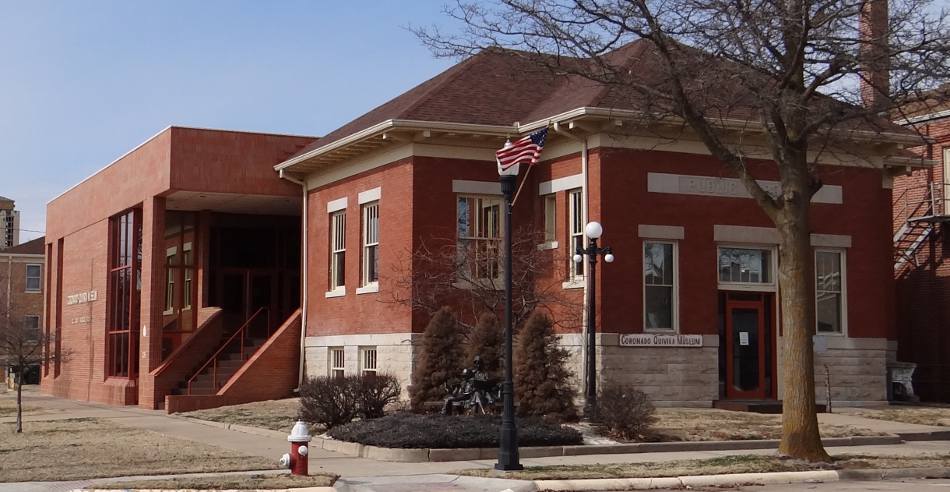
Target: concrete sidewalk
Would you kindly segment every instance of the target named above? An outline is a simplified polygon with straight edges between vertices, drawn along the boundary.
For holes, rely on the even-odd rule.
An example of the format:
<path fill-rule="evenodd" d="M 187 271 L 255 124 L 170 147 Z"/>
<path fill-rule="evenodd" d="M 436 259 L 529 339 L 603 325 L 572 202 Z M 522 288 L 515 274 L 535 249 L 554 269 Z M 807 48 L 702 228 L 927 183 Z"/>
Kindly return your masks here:
<path fill-rule="evenodd" d="M 26 415 L 26 421 L 86 417 L 110 420 L 119 425 L 149 430 L 171 437 L 199 442 L 277 461 L 289 448 L 286 438 L 276 435 L 250 434 L 203 424 L 167 415 L 163 412 L 130 407 L 117 407 L 55 398 L 31 391 L 24 394 L 24 405 L 38 408 L 41 413 Z M 311 453 L 310 468 L 312 472 L 327 472 L 341 475 L 338 489 L 391 491 L 442 490 L 503 490 L 518 484 L 464 478 L 452 473 L 462 468 L 492 468 L 496 460 L 411 463 L 386 462 L 346 456 L 314 447 Z M 744 454 L 768 455 L 776 451 L 763 449 L 759 450 L 730 450 L 567 456 L 521 459 L 524 466 L 571 464 L 618 463 L 702 459 Z M 855 454 L 908 456 L 950 452 L 950 441 L 917 441 L 904 444 L 827 448 L 832 455 Z M 878 429 L 882 432 L 908 431 L 915 432 L 942 430 L 946 428 L 902 424 L 837 414 L 822 416 L 835 424 Z M 52 484 L 31 484 L 30 490 L 66 490 L 74 486 Z M 22 488 L 10 488 L 13 484 L 0 485 L 0 491 L 26 490 L 26 484 L 17 484 Z M 3 417 L 0 422 L 12 422 L 13 417 Z"/>

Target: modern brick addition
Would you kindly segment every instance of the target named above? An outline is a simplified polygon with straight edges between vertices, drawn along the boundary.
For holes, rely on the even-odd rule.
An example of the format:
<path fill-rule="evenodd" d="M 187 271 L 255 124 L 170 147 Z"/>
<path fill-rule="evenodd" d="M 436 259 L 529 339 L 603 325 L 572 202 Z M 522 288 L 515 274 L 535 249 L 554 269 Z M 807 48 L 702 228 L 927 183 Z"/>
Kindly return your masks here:
<path fill-rule="evenodd" d="M 265 357 L 281 369 L 282 376 L 265 383 L 268 372 L 250 371 L 258 384 L 269 388 L 271 397 L 288 395 L 295 386 L 300 334 L 292 326 L 278 330 L 299 306 L 299 260 L 300 186 L 279 178 L 272 167 L 315 139 L 311 137 L 169 127 L 48 203 L 47 232 L 49 329 L 56 339 L 50 350 L 61 358 L 43 373 L 42 390 L 60 397 L 163 409 L 166 395 L 193 393 L 203 365 L 214 369 L 213 386 L 205 388 L 204 399 L 212 402 L 230 381 L 228 401 L 256 399 L 264 394 L 236 382 L 249 372 L 223 363 L 224 356 L 250 346 L 237 358 L 249 362 Z M 216 354 L 222 354 L 222 364 L 205 364 Z M 188 346 L 187 355 L 174 352 Z"/>

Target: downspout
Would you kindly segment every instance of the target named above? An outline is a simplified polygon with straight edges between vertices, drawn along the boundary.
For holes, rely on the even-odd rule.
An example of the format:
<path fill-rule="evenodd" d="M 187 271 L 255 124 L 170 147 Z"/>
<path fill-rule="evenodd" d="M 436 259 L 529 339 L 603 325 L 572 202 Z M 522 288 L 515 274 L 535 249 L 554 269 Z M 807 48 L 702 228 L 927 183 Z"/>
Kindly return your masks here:
<path fill-rule="evenodd" d="M 582 138 L 565 129 L 556 121 L 553 125 L 555 132 L 559 134 L 581 143 L 582 185 L 581 191 L 583 207 L 583 215 L 582 222 L 586 225 L 588 221 L 588 211 L 589 207 L 588 194 L 588 141 L 586 137 Z M 583 288 L 582 329 L 582 345 L 586 344 L 588 329 L 588 306 L 587 304 L 589 283 L 585 281 Z M 587 350 L 581 350 L 582 354 L 582 377 L 581 381 L 587 381 Z M 573 256 L 573 251 L 567 251 L 567 255 L 569 259 Z M 585 260 L 582 264 L 586 267 L 587 263 Z M 586 226 L 585 229 L 585 245 L 586 243 Z"/>
<path fill-rule="evenodd" d="M 300 358 L 298 372 L 298 385 L 294 392 L 298 392 L 304 380 L 306 359 L 305 354 L 305 343 L 307 323 L 308 289 L 308 267 L 307 263 L 308 255 L 308 188 L 307 183 L 303 180 L 295 178 L 285 173 L 282 168 L 279 172 L 279 177 L 293 183 L 300 185 L 302 189 L 302 220 L 301 235 L 302 239 L 301 256 L 301 323 L 300 348 Z"/>

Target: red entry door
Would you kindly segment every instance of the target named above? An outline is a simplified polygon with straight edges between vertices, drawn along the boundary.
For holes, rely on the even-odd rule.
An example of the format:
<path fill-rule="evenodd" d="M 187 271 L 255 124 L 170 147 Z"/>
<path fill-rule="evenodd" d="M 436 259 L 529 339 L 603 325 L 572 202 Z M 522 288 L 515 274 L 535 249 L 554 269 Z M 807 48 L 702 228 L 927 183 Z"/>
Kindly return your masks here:
<path fill-rule="evenodd" d="M 726 304 L 726 397 L 733 399 L 764 399 L 769 390 L 766 386 L 766 361 L 765 311 L 762 301 L 728 300 Z"/>

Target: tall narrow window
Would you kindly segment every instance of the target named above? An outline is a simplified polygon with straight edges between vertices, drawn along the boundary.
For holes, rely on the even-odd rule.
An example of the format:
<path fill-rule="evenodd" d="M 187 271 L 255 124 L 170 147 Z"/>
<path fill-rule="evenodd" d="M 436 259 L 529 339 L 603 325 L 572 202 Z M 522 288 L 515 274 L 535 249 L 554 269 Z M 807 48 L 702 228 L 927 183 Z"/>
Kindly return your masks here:
<path fill-rule="evenodd" d="M 567 252 L 569 264 L 569 272 L 571 280 L 582 278 L 584 276 L 586 260 L 579 263 L 573 261 L 572 258 L 576 251 L 584 247 L 584 218 L 582 196 L 581 188 L 568 191 L 568 218 L 569 248 Z"/>
<path fill-rule="evenodd" d="M 816 283 L 816 312 L 817 332 L 822 333 L 843 333 L 843 255 L 842 251 L 826 250 L 816 250 L 815 255 Z"/>
<path fill-rule="evenodd" d="M 192 284 L 193 268 L 191 268 L 193 259 L 192 243 L 184 243 L 182 255 L 183 269 L 183 278 L 182 305 L 183 309 L 190 309 L 192 305 Z"/>
<path fill-rule="evenodd" d="M 361 285 L 366 286 L 378 282 L 378 278 L 379 274 L 378 269 L 379 227 L 379 202 L 372 202 L 362 205 L 362 238 L 363 242 L 362 253 L 362 264 Z"/>
<path fill-rule="evenodd" d="M 556 194 L 550 194 L 543 197 L 544 215 L 544 241 L 547 243 L 552 243 L 557 240 L 556 227 Z"/>
<path fill-rule="evenodd" d="M 942 214 L 946 215 L 950 215 L 950 146 L 943 147 L 943 207 Z"/>
<path fill-rule="evenodd" d="M 336 378 L 342 378 L 344 375 L 344 349 L 341 347 L 334 347 L 329 349 L 329 376 Z"/>
<path fill-rule="evenodd" d="M 473 280 L 498 280 L 501 276 L 500 252 L 502 220 L 502 199 L 498 197 L 470 196 L 459 196 L 457 204 L 457 222 L 458 242 L 457 246 L 459 274 Z"/>
<path fill-rule="evenodd" d="M 330 237 L 330 291 L 335 290 L 339 288 L 343 288 L 345 284 L 345 211 L 341 210 L 331 214 L 330 219 L 331 232 Z"/>
<path fill-rule="evenodd" d="M 139 313 L 140 268 L 141 254 L 141 212 L 136 209 L 110 218 L 110 255 L 107 338 L 107 372 L 108 376 L 135 378 L 137 370 L 137 341 Z"/>
<path fill-rule="evenodd" d="M 177 264 L 177 247 L 167 248 L 166 257 L 166 277 L 165 300 L 165 306 L 164 310 L 167 314 L 173 312 L 175 307 L 175 280 L 177 269 L 173 266 Z"/>
<path fill-rule="evenodd" d="M 36 293 L 41 292 L 41 286 L 42 266 L 39 264 L 26 264 L 26 292 L 31 293 Z"/>
<path fill-rule="evenodd" d="M 644 242 L 644 271 L 643 275 L 644 287 L 644 327 L 648 330 L 666 330 L 673 331 L 676 327 L 675 260 L 675 243 L 667 242 L 650 242 Z"/>

